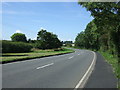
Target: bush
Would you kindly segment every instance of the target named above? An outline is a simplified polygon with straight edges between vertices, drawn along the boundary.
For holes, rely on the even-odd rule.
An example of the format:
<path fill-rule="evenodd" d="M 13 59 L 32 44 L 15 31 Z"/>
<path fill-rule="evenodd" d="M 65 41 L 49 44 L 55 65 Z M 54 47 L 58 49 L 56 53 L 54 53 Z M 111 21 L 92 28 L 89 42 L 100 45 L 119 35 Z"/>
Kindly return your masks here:
<path fill-rule="evenodd" d="M 33 46 L 27 43 L 21 42 L 17 42 L 7 41 L 3 40 L 2 43 L 2 52 L 5 53 L 18 53 L 29 52 L 31 49 L 32 47 Z"/>
<path fill-rule="evenodd" d="M 40 40 L 36 42 L 34 46 L 36 48 L 45 50 L 43 49 L 47 49 L 47 48 L 46 44 L 47 45 L 44 41 L 40 41 Z"/>

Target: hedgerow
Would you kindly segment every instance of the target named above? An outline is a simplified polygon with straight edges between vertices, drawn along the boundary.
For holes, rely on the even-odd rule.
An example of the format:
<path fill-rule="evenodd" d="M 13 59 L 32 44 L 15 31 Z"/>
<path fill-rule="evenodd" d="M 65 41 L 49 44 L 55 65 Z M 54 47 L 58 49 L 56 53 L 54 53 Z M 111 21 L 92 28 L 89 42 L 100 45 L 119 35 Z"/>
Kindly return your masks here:
<path fill-rule="evenodd" d="M 15 42 L 3 40 L 2 43 L 2 53 L 20 53 L 27 52 L 31 51 L 32 45 L 28 44 L 29 43 L 19 42 Z"/>

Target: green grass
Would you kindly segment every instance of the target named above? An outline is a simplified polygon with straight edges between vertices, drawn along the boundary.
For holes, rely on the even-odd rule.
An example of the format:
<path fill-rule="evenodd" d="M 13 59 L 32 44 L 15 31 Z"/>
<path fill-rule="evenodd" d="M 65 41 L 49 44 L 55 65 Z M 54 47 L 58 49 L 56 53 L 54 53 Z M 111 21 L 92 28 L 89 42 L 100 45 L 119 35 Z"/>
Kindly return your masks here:
<path fill-rule="evenodd" d="M 66 48 L 62 49 L 56 50 L 53 49 L 49 50 L 51 49 L 47 50 L 41 50 L 33 49 L 32 52 L 26 53 L 3 53 L 1 58 L 0 56 L 0 62 L 5 62 L 14 61 L 21 60 L 30 59 L 42 57 L 54 55 L 56 55 L 68 53 L 74 52 L 74 50 L 68 49 L 64 49 Z"/>

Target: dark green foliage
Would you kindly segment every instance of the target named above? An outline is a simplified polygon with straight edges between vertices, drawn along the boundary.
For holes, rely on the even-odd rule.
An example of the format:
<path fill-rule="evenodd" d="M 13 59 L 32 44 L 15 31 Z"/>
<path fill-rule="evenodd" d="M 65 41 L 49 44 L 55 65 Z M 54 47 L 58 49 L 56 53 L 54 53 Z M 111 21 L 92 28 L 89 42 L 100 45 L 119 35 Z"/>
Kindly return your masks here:
<path fill-rule="evenodd" d="M 46 31 L 47 30 L 42 30 L 40 31 L 39 31 L 37 35 L 38 35 L 36 44 L 35 45 L 36 48 L 43 49 L 47 49 L 60 48 L 62 46 L 62 42 L 60 42 L 60 40 L 56 37 L 58 36 L 54 34 Z"/>
<path fill-rule="evenodd" d="M 12 41 L 14 41 L 19 42 L 17 41 L 23 42 L 27 42 L 27 40 L 25 34 L 20 33 L 16 33 L 11 36 Z"/>
<path fill-rule="evenodd" d="M 101 45 L 104 51 L 109 50 L 111 52 L 115 51 L 113 50 L 114 48 L 116 53 L 117 51 L 118 60 L 120 63 L 120 1 L 118 2 L 85 2 L 87 3 L 83 2 L 79 2 L 80 5 L 84 7 L 89 11 L 91 12 L 91 15 L 96 19 L 94 19 L 96 27 L 97 25 L 97 30 L 100 35 L 99 40 L 100 38 L 99 42 L 100 40 L 100 47 Z"/>
<path fill-rule="evenodd" d="M 45 50 L 43 49 L 47 49 L 46 45 L 47 43 L 43 41 L 40 40 L 35 43 L 35 48 L 41 49 Z"/>
<path fill-rule="evenodd" d="M 83 30 L 81 33 L 79 33 L 75 40 L 75 46 L 83 48 L 92 49 L 98 50 L 99 48 L 99 44 L 98 37 L 100 36 L 98 32 L 97 34 L 97 28 L 94 22 L 94 20 L 90 22 L 87 26 L 84 32 Z"/>
<path fill-rule="evenodd" d="M 79 3 L 81 6 L 86 8 L 88 12 L 89 10 L 91 14 L 94 18 L 94 20 L 93 20 L 95 25 L 90 24 L 89 26 L 90 22 L 87 26 L 84 33 L 85 33 L 85 36 L 83 39 L 84 39 L 86 43 L 85 42 L 84 46 L 86 45 L 90 46 L 87 48 L 91 48 L 92 43 L 94 45 L 93 49 L 97 45 L 100 45 L 96 47 L 98 47 L 98 49 L 100 49 L 105 52 L 108 51 L 110 51 L 108 52 L 114 55 L 112 56 L 117 56 L 118 60 L 118 66 L 120 66 L 120 1 L 116 2 L 79 2 Z M 96 30 L 94 31 L 93 27 L 96 26 Z M 91 34 L 91 32 L 95 32 L 95 35 L 93 34 Z M 120 86 L 120 79 L 118 85 Z M 93 40 L 92 41 L 88 40 L 89 39 Z M 87 39 L 85 37 L 89 37 Z M 76 43 L 78 41 L 77 39 Z M 90 26 L 89 28 L 87 27 Z M 95 37 L 93 38 L 94 35 Z M 96 45 L 95 46 L 95 44 L 96 42 Z M 97 39 L 96 37 L 97 35 Z M 120 73 L 120 70 L 119 71 Z M 120 77 L 120 74 L 119 75 Z"/>
<path fill-rule="evenodd" d="M 73 41 L 64 41 L 63 44 L 65 46 L 72 47 Z"/>
<path fill-rule="evenodd" d="M 16 53 L 29 52 L 31 50 L 32 46 L 30 44 L 22 42 L 17 42 L 7 41 L 3 40 L 2 43 L 2 52 L 5 53 Z"/>
<path fill-rule="evenodd" d="M 73 42 L 71 41 L 64 41 L 63 44 L 73 44 Z"/>
<path fill-rule="evenodd" d="M 36 43 L 38 41 L 36 40 L 27 39 L 29 40 L 26 42 L 31 43 Z"/>
<path fill-rule="evenodd" d="M 78 47 L 85 48 L 85 34 L 86 33 L 82 32 L 78 34 L 75 40 L 75 46 Z"/>

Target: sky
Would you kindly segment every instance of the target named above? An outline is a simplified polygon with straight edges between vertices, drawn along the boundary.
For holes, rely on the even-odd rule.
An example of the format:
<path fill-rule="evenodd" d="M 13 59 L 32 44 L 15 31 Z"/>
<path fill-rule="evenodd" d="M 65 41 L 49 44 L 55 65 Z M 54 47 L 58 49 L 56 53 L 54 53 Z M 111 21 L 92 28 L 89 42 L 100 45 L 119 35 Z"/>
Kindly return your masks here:
<path fill-rule="evenodd" d="M 36 39 L 38 31 L 42 30 L 40 29 L 45 29 L 49 32 L 56 34 L 61 41 L 75 41 L 76 36 L 82 31 L 85 30 L 86 26 L 93 18 L 94 17 L 90 16 L 90 12 L 86 11 L 86 9 L 81 7 L 77 2 L 6 2 L 2 3 L 2 11 L 0 11 L 0 15 L 2 15 L 2 39 L 5 40 L 11 40 L 10 36 L 11 37 L 14 33 L 23 33 L 26 35 L 27 39 L 31 38 L 32 39 Z"/>

